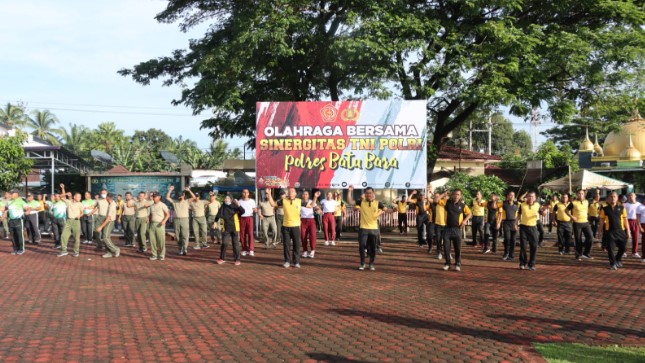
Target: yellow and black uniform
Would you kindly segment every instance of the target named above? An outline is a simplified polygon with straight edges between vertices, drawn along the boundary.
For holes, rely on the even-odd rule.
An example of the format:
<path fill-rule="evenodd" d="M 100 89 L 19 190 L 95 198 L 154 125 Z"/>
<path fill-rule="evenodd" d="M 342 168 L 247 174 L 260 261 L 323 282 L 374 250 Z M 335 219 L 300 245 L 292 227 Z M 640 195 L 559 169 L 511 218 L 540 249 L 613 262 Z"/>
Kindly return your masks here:
<path fill-rule="evenodd" d="M 525 203 L 520 203 L 518 210 L 520 238 L 520 268 L 524 268 L 528 265 L 529 270 L 535 270 L 536 254 L 538 242 L 538 231 L 537 226 L 540 213 L 540 207 L 539 203 L 535 202 L 531 204 Z M 527 257 L 526 251 L 527 243 L 529 248 L 529 256 Z"/>
<path fill-rule="evenodd" d="M 486 252 L 492 250 L 493 253 L 496 253 L 498 233 L 497 224 L 497 220 L 501 211 L 503 202 L 499 201 L 486 201 L 486 222 L 484 230 L 484 243 L 483 250 L 486 254 Z M 489 238 L 491 243 L 491 249 L 489 249 Z"/>
<path fill-rule="evenodd" d="M 554 210 L 555 205 L 560 202 L 557 200 L 549 200 L 548 204 L 549 220 L 549 225 L 548 230 L 550 234 L 552 232 L 552 228 L 554 224 L 555 219 Z"/>
<path fill-rule="evenodd" d="M 591 250 L 593 242 L 593 233 L 588 222 L 588 218 L 589 202 L 586 200 L 573 200 L 566 209 L 575 219 L 573 223 L 573 228 L 575 245 L 576 259 L 586 258 L 590 258 L 589 254 Z M 584 242 L 583 244 L 582 237 L 584 234 Z"/>
<path fill-rule="evenodd" d="M 599 215 L 602 205 L 599 200 L 592 200 L 589 202 L 588 213 L 588 218 L 589 222 L 592 232 L 594 238 L 596 238 L 599 219 Z"/>
<path fill-rule="evenodd" d="M 463 201 L 455 202 L 452 200 L 446 200 L 444 206 L 446 214 L 446 224 L 444 238 L 444 250 L 445 266 L 449 266 L 451 261 L 450 251 L 451 243 L 454 244 L 455 258 L 455 266 L 461 266 L 460 251 L 462 237 L 461 225 L 463 221 L 471 216 L 471 210 Z"/>
<path fill-rule="evenodd" d="M 431 215 L 432 211 L 429 204 L 425 201 L 423 195 L 418 198 L 410 198 L 410 206 L 414 207 L 416 214 L 417 238 L 418 247 L 428 244 L 430 251 L 432 242 L 432 234 Z M 406 216 L 400 216 L 401 217 L 408 217 Z"/>
<path fill-rule="evenodd" d="M 372 267 L 374 263 L 376 252 L 378 239 L 380 238 L 378 219 L 380 211 L 384 209 L 383 204 L 375 200 L 370 201 L 363 199 L 354 207 L 360 212 L 359 223 L 359 249 L 361 268 L 364 268 L 365 262 L 365 250 L 367 249 L 369 257 L 370 265 Z"/>
<path fill-rule="evenodd" d="M 214 218 L 215 223 L 219 223 L 220 218 L 224 221 L 224 227 L 222 233 L 222 243 L 220 249 L 220 261 L 224 261 L 226 256 L 226 251 L 229 238 L 232 242 L 232 246 L 234 257 L 234 261 L 240 261 L 240 244 L 239 240 L 240 222 L 240 216 L 245 212 L 244 208 L 238 205 L 230 204 L 222 204 Z"/>
<path fill-rule="evenodd" d="M 622 266 L 622 257 L 626 249 L 627 239 L 627 213 L 625 207 L 622 205 L 611 206 L 610 204 L 606 204 L 600 208 L 599 218 L 602 223 L 603 229 L 602 233 L 603 243 L 606 247 L 611 269 L 615 269 Z"/>
<path fill-rule="evenodd" d="M 407 220 L 407 216 L 408 202 L 401 200 L 396 203 L 397 207 L 398 217 L 398 223 L 399 229 L 401 234 L 407 233 L 408 224 Z"/>
<path fill-rule="evenodd" d="M 515 242 L 517 233 L 516 220 L 518 212 L 518 203 L 515 201 L 511 201 L 505 200 L 502 204 L 501 211 L 499 215 L 500 226 L 503 228 L 504 238 L 504 260 L 512 260 L 514 257 Z"/>
<path fill-rule="evenodd" d="M 474 199 L 472 203 L 472 219 L 471 228 L 473 241 L 473 245 L 483 245 L 486 243 L 483 241 L 484 237 L 484 227 L 485 223 L 486 209 L 488 202 L 483 200 L 478 200 Z M 477 239 L 477 235 L 479 235 L 479 242 Z"/>
<path fill-rule="evenodd" d="M 559 202 L 554 205 L 552 213 L 557 224 L 557 236 L 559 252 L 561 254 L 569 254 L 572 243 L 572 235 L 573 231 L 571 218 L 565 213 L 570 204 L 570 202 L 565 203 Z"/>
<path fill-rule="evenodd" d="M 307 206 L 306 202 L 299 198 L 289 199 L 288 197 L 277 201 L 277 205 L 282 208 L 284 213 L 281 233 L 282 234 L 284 258 L 285 262 L 283 266 L 288 267 L 292 262 L 296 265 L 299 265 L 300 250 L 301 242 L 301 208 Z M 292 242 L 293 244 L 293 252 L 292 254 L 291 247 Z"/>

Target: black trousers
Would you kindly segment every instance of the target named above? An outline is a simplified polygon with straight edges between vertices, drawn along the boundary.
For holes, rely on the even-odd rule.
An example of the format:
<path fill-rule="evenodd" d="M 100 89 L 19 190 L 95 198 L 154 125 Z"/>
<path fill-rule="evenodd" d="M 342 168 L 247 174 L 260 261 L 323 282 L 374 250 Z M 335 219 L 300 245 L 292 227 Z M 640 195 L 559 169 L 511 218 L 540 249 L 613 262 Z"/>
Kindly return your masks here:
<path fill-rule="evenodd" d="M 431 243 L 431 239 L 430 222 L 428 214 L 417 215 L 416 221 L 417 227 L 417 231 L 418 245 L 421 246 L 427 243 Z"/>
<path fill-rule="evenodd" d="M 455 264 L 460 266 L 461 262 L 460 257 L 461 251 L 462 233 L 460 227 L 445 227 L 444 236 L 444 253 L 445 265 L 450 265 L 451 262 L 450 255 L 451 244 L 454 245 L 455 257 Z"/>
<path fill-rule="evenodd" d="M 66 223 L 66 219 L 64 218 L 53 218 L 52 221 L 53 237 L 54 235 L 55 246 L 61 246 L 61 236 L 64 229 Z"/>
<path fill-rule="evenodd" d="M 483 244 L 484 234 L 484 217 L 482 216 L 473 216 L 471 220 L 472 220 L 471 229 L 472 231 L 473 245 L 476 245 Z M 477 235 L 479 235 L 479 242 L 477 239 Z"/>
<path fill-rule="evenodd" d="M 369 263 L 372 264 L 374 263 L 376 254 L 377 244 L 380 237 L 380 233 L 378 229 L 369 229 L 359 228 L 359 247 L 360 261 L 361 265 L 365 264 L 366 254 L 365 256 L 365 251 L 367 248 L 367 253 L 369 257 Z"/>
<path fill-rule="evenodd" d="M 26 222 L 25 226 L 28 232 L 29 237 L 32 243 L 39 243 L 41 239 L 40 231 L 39 229 L 38 214 L 30 214 L 25 216 L 25 220 Z"/>
<path fill-rule="evenodd" d="M 490 248 L 494 254 L 496 251 L 497 245 L 498 233 L 496 221 L 491 222 L 487 222 L 485 225 L 484 234 L 484 244 L 483 251 L 489 250 L 489 238 L 490 240 Z"/>
<path fill-rule="evenodd" d="M 284 261 L 290 263 L 299 264 L 300 251 L 301 239 L 301 230 L 300 226 L 292 227 L 288 227 L 282 226 L 282 237 L 284 253 Z M 293 242 L 293 257 L 291 251 L 291 245 Z"/>
<path fill-rule="evenodd" d="M 343 219 L 342 215 L 340 216 L 335 216 L 335 224 L 336 228 L 335 231 L 335 235 L 337 240 L 340 239 L 342 230 L 342 225 Z"/>
<path fill-rule="evenodd" d="M 84 215 L 81 219 L 81 230 L 83 237 L 84 241 L 92 241 L 93 239 L 94 232 L 93 231 L 93 216 L 91 215 Z"/>
<path fill-rule="evenodd" d="M 537 222 L 538 240 L 538 246 L 541 247 L 542 247 L 543 242 L 544 238 L 544 228 L 542 223 L 540 219 L 539 218 Z"/>
<path fill-rule="evenodd" d="M 536 261 L 536 255 L 538 240 L 538 233 L 537 226 L 528 226 L 520 225 L 520 266 L 535 267 Z M 529 255 L 527 257 L 527 245 L 528 243 Z"/>
<path fill-rule="evenodd" d="M 25 251 L 24 244 L 24 220 L 21 218 L 14 219 L 9 219 L 9 229 L 12 240 L 13 248 L 13 252 Z"/>
<path fill-rule="evenodd" d="M 222 239 L 222 243 L 220 249 L 220 259 L 225 261 L 227 246 L 228 248 L 228 241 L 231 240 L 232 244 L 233 253 L 234 261 L 240 261 L 240 251 L 239 232 L 233 231 L 227 231 L 223 233 Z"/>
<path fill-rule="evenodd" d="M 407 218 L 407 214 L 405 213 L 398 213 L 398 226 L 401 234 L 402 233 L 407 232 L 408 225 Z"/>
<path fill-rule="evenodd" d="M 603 239 L 605 243 L 608 255 L 610 266 L 615 266 L 617 262 L 622 262 L 622 257 L 625 252 L 627 243 L 627 238 L 625 230 L 615 230 L 613 231 L 606 231 L 603 235 Z"/>
<path fill-rule="evenodd" d="M 557 225 L 558 242 L 558 246 L 559 252 L 563 252 L 569 253 L 570 251 L 572 235 L 572 222 L 561 222 L 559 221 Z"/>
<path fill-rule="evenodd" d="M 504 238 L 504 255 L 514 259 L 514 253 L 516 238 L 517 231 L 515 228 L 515 220 L 503 220 Z"/>
<path fill-rule="evenodd" d="M 599 221 L 599 219 L 600 218 L 591 216 L 589 217 L 588 218 L 589 222 L 592 232 L 593 238 L 596 238 L 597 234 L 598 225 Z"/>
<path fill-rule="evenodd" d="M 434 239 L 436 242 L 436 248 L 438 253 L 442 251 L 443 251 L 444 241 L 445 230 L 445 226 L 442 226 L 435 223 L 434 226 Z"/>
<path fill-rule="evenodd" d="M 575 242 L 576 257 L 580 257 L 582 255 L 589 256 L 592 247 L 593 241 L 593 233 L 589 223 L 585 222 L 586 223 L 573 223 L 573 226 Z M 584 243 L 582 238 L 584 235 Z"/>

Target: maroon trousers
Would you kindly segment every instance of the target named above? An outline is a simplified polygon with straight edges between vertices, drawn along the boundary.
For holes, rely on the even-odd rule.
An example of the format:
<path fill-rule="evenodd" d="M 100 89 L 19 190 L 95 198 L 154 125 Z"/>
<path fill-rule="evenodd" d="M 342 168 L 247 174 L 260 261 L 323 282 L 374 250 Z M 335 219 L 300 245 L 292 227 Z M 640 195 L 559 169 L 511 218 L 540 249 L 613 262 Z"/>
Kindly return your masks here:
<path fill-rule="evenodd" d="M 314 251 L 316 247 L 316 224 L 314 218 L 301 218 L 301 240 L 303 249 L 303 253 L 309 250 L 307 248 L 308 244 L 307 242 L 309 238 L 311 247 L 310 251 Z"/>
<path fill-rule="evenodd" d="M 322 221 L 323 223 L 323 229 L 325 241 L 335 241 L 336 235 L 335 237 L 336 225 L 334 214 L 335 213 L 325 213 L 324 212 Z"/>
<path fill-rule="evenodd" d="M 628 227 L 631 234 L 632 240 L 632 254 L 634 254 L 638 252 L 638 241 L 640 225 L 637 219 L 629 219 L 628 222 Z"/>
<path fill-rule="evenodd" d="M 247 252 L 254 251 L 254 217 L 240 217 L 240 239 L 242 250 Z"/>
<path fill-rule="evenodd" d="M 645 258 L 645 233 L 642 233 L 641 236 L 642 236 L 641 245 L 641 250 L 642 248 L 641 255 L 641 256 L 644 260 Z M 641 227 L 645 230 L 645 223 L 641 223 Z"/>

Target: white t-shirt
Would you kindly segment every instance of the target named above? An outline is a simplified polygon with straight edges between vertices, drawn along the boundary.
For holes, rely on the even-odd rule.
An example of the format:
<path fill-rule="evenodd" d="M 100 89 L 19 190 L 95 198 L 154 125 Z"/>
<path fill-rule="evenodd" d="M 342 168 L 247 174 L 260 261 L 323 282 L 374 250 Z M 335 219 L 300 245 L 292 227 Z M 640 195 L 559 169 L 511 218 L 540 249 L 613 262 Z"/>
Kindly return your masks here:
<path fill-rule="evenodd" d="M 645 223 L 645 205 L 641 204 L 637 209 L 637 211 L 636 213 L 640 215 L 640 222 L 641 224 Z"/>
<path fill-rule="evenodd" d="M 242 217 L 249 217 L 253 216 L 253 209 L 258 208 L 254 199 L 249 198 L 248 200 L 238 200 L 239 205 L 243 208 L 244 208 L 245 212 L 242 215 Z"/>
<path fill-rule="evenodd" d="M 303 219 L 313 219 L 314 217 L 314 212 L 313 205 L 311 208 L 302 206 L 304 207 L 301 207 L 300 216 Z M 306 202 L 309 203 L 309 201 Z"/>
<path fill-rule="evenodd" d="M 334 213 L 338 205 L 338 201 L 334 200 L 329 200 L 325 199 L 321 201 L 320 201 L 323 211 L 323 213 Z"/>
<path fill-rule="evenodd" d="M 627 219 L 636 219 L 637 210 L 639 206 L 641 206 L 642 205 L 638 202 L 633 203 L 626 202 L 624 205 L 627 215 Z"/>

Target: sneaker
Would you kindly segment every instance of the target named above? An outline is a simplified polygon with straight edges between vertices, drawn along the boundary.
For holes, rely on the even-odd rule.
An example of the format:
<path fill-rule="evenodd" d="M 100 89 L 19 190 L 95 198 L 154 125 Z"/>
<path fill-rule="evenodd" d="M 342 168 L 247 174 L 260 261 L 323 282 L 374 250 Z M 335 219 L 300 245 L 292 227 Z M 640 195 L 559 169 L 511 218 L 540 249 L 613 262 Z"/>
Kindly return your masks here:
<path fill-rule="evenodd" d="M 532 266 L 527 269 L 530 271 L 534 271 L 537 269 L 533 266 Z"/>
<path fill-rule="evenodd" d="M 639 259 L 641 259 L 641 257 L 639 253 L 634 253 L 633 255 L 632 253 L 632 258 Z"/>
<path fill-rule="evenodd" d="M 251 251 L 248 253 L 250 257 L 254 257 L 254 251 Z"/>
<path fill-rule="evenodd" d="M 461 271 L 460 265 L 456 265 L 455 267 L 455 271 L 459 271 L 457 272 Z"/>
<path fill-rule="evenodd" d="M 163 261 L 165 260 L 165 257 L 164 256 L 160 256 L 158 259 L 158 260 Z"/>
<path fill-rule="evenodd" d="M 75 254 L 74 252 L 72 256 L 75 257 L 79 257 L 79 253 L 75 252 Z"/>
<path fill-rule="evenodd" d="M 202 248 L 208 248 L 211 246 L 207 244 L 205 245 L 203 245 Z"/>
<path fill-rule="evenodd" d="M 113 257 L 112 253 L 108 252 L 106 254 L 102 255 L 102 258 L 111 258 Z"/>
<path fill-rule="evenodd" d="M 382 254 L 383 252 L 382 248 L 380 246 L 377 251 L 379 254 Z"/>
<path fill-rule="evenodd" d="M 193 249 L 198 250 L 199 250 L 202 248 L 198 245 L 197 245 L 193 247 Z"/>
<path fill-rule="evenodd" d="M 359 270 L 362 271 L 365 269 L 365 264 L 362 264 L 359 266 Z"/>
<path fill-rule="evenodd" d="M 247 256 L 247 252 L 246 251 L 242 251 L 241 254 L 241 256 Z"/>
<path fill-rule="evenodd" d="M 492 250 L 488 249 L 484 251 L 483 254 L 488 254 L 492 252 L 490 251 Z"/>
<path fill-rule="evenodd" d="M 114 257 L 119 257 L 120 255 L 120 249 L 117 249 L 115 253 Z"/>
<path fill-rule="evenodd" d="M 335 241 L 331 241 L 331 245 L 334 246 L 336 245 Z"/>
<path fill-rule="evenodd" d="M 306 250 L 302 255 L 303 258 L 308 258 L 309 256 L 308 252 Z"/>
<path fill-rule="evenodd" d="M 375 271 L 375 267 L 374 264 L 370 264 L 369 267 L 370 271 Z"/>
<path fill-rule="evenodd" d="M 559 251 L 559 255 L 564 255 L 564 252 L 563 251 Z"/>
<path fill-rule="evenodd" d="M 627 254 L 625 253 L 624 252 L 622 257 L 625 258 L 627 257 Z"/>
<path fill-rule="evenodd" d="M 620 261 L 619 260 L 616 264 L 616 265 L 618 268 L 622 268 L 623 266 L 622 262 Z"/>
<path fill-rule="evenodd" d="M 149 258 L 149 260 L 154 261 L 158 259 L 156 256 L 153 256 Z"/>
<path fill-rule="evenodd" d="M 330 241 L 325 241 L 324 244 L 325 246 L 329 246 L 330 245 Z"/>
<path fill-rule="evenodd" d="M 237 266 L 241 265 L 241 261 L 237 260 L 239 261 L 235 261 L 234 264 L 236 266 Z"/>
<path fill-rule="evenodd" d="M 440 253 L 437 254 L 437 259 L 440 260 L 443 258 L 442 254 Z"/>
<path fill-rule="evenodd" d="M 449 270 L 450 266 L 448 265 L 444 265 L 443 268 L 444 272 L 445 271 Z"/>
<path fill-rule="evenodd" d="M 525 270 L 526 268 L 526 266 L 524 265 L 520 265 L 519 268 L 521 270 Z"/>
<path fill-rule="evenodd" d="M 22 255 L 26 252 L 24 250 L 20 250 L 16 252 L 16 255 Z"/>
<path fill-rule="evenodd" d="M 585 255 L 580 256 L 584 259 L 589 259 L 589 260 L 593 259 L 593 257 L 586 255 Z"/>
<path fill-rule="evenodd" d="M 68 252 L 64 251 L 60 252 L 57 256 L 59 257 L 63 257 L 68 255 Z"/>
<path fill-rule="evenodd" d="M 215 262 L 220 265 L 225 263 L 227 261 L 220 259 L 219 259 Z"/>
<path fill-rule="evenodd" d="M 507 259 L 508 261 L 508 255 L 504 255 L 502 258 L 502 260 L 506 261 Z"/>
<path fill-rule="evenodd" d="M 300 268 L 301 267 L 299 263 L 297 263 L 293 266 L 296 268 Z"/>
<path fill-rule="evenodd" d="M 290 267 L 290 263 L 289 262 L 285 262 L 283 265 L 284 268 L 288 268 Z"/>
<path fill-rule="evenodd" d="M 615 265 L 611 265 L 609 268 L 609 270 L 617 270 L 617 267 Z"/>
<path fill-rule="evenodd" d="M 316 251 L 312 251 L 310 252 L 308 257 L 310 258 L 314 258 L 315 252 Z"/>

